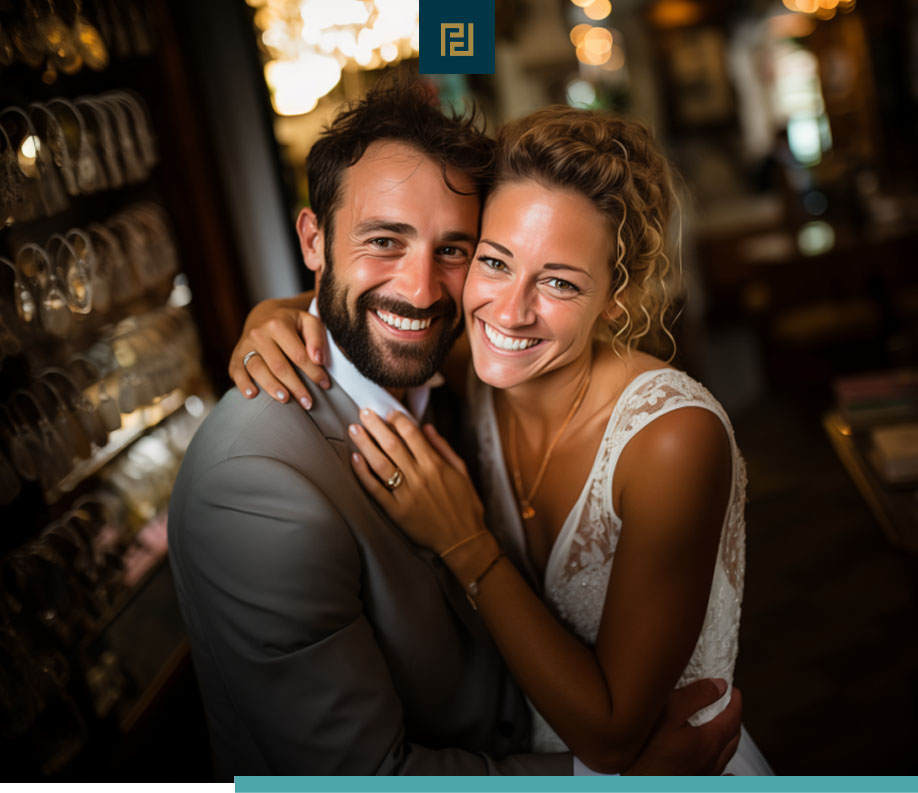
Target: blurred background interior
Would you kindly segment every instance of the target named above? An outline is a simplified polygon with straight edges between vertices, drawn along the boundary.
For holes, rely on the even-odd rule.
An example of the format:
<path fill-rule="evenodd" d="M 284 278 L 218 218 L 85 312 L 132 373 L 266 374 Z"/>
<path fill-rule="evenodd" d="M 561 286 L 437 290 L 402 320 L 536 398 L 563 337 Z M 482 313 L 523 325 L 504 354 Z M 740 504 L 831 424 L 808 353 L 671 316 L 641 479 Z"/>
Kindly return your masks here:
<path fill-rule="evenodd" d="M 165 559 L 165 507 L 182 452 L 213 400 L 229 386 L 225 365 L 248 308 L 261 298 L 292 294 L 310 285 L 295 242 L 293 220 L 307 199 L 304 159 L 323 124 L 394 65 L 418 65 L 418 0 L 0 0 L 0 694 L 0 776 L 9 779 L 100 780 L 208 780 L 211 774 L 206 729 Z M 915 774 L 918 767 L 918 0 L 520 0 L 496 0 L 496 74 L 428 76 L 432 94 L 445 106 L 479 105 L 490 129 L 548 103 L 611 109 L 648 121 L 674 161 L 684 183 L 683 259 L 689 294 L 679 328 L 679 365 L 709 386 L 731 414 L 749 469 L 747 584 L 736 679 L 745 696 L 745 723 L 780 774 Z"/>

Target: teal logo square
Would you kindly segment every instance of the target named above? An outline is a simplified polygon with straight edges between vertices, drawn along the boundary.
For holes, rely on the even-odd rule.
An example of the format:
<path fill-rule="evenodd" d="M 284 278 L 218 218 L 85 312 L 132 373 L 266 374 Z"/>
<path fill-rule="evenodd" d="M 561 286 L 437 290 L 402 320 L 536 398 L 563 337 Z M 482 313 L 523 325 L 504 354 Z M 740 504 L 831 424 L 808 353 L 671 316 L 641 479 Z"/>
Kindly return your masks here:
<path fill-rule="evenodd" d="M 420 0 L 420 74 L 494 74 L 495 12 L 494 0 Z"/>

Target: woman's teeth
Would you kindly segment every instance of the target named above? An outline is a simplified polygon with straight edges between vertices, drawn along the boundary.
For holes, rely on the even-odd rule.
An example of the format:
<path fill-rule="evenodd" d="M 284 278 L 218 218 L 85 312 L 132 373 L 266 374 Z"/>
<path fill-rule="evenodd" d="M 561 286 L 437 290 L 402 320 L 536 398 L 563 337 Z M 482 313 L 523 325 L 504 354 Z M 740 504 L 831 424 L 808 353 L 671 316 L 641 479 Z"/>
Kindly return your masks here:
<path fill-rule="evenodd" d="M 509 351 L 525 350 L 537 344 L 540 340 L 528 338 L 516 338 L 505 336 L 486 323 L 483 323 L 486 335 L 493 345 L 501 349 Z"/>
<path fill-rule="evenodd" d="M 411 330 L 413 331 L 425 329 L 430 326 L 432 319 L 428 318 L 423 320 L 411 319 L 388 313 L 377 310 L 375 312 L 380 319 L 388 325 L 401 330 Z"/>

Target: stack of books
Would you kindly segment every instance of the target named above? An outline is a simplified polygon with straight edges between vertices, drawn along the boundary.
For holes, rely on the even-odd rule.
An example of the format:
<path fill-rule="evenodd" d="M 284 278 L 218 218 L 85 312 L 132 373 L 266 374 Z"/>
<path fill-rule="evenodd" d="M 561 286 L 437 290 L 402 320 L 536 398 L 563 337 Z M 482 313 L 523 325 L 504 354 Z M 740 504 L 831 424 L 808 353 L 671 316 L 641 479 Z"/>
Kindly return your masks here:
<path fill-rule="evenodd" d="M 870 459 L 878 473 L 888 484 L 904 484 L 918 481 L 918 423 L 911 423 L 878 427 L 871 431 L 871 442 Z"/>
<path fill-rule="evenodd" d="M 918 370 L 906 369 L 886 372 L 845 377 L 836 380 L 834 386 L 837 402 L 842 416 L 853 431 L 869 430 L 877 426 L 918 421 Z"/>

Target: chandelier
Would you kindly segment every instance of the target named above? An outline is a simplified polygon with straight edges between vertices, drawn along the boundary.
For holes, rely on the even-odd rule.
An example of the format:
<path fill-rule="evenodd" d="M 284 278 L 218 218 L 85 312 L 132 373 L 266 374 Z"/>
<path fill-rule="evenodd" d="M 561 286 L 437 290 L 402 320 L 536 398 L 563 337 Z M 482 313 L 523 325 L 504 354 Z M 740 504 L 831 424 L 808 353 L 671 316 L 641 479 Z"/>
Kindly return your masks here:
<path fill-rule="evenodd" d="M 254 19 L 264 50 L 270 55 L 264 70 L 274 109 L 280 115 L 291 116 L 310 112 L 321 98 L 338 84 L 343 70 L 375 69 L 419 54 L 419 0 L 245 0 L 249 5 L 257 9 Z"/>

